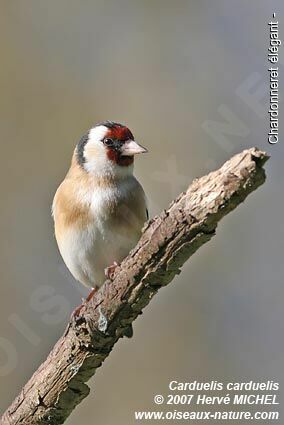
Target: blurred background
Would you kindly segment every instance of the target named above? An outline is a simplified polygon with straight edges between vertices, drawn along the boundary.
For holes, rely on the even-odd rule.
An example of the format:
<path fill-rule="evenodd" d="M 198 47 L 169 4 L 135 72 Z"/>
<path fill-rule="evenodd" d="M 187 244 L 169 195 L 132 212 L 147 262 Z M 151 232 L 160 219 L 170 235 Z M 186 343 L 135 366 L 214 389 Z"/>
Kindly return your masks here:
<path fill-rule="evenodd" d="M 234 153 L 253 145 L 265 150 L 272 156 L 267 165 L 267 182 L 236 210 L 222 221 L 214 238 L 194 255 L 171 285 L 160 291 L 134 325 L 134 338 L 121 340 L 90 383 L 91 393 L 65 422 L 71 425 L 111 425 L 134 424 L 134 410 L 158 410 L 152 401 L 155 394 L 167 394 L 169 381 L 225 381 L 274 380 L 284 384 L 283 252 L 284 248 L 283 208 L 283 144 L 270 146 L 267 141 L 268 126 L 268 23 L 275 11 L 280 22 L 280 36 L 284 9 L 282 1 L 242 0 L 231 2 L 223 0 L 180 0 L 176 2 L 164 0 L 134 2 L 130 0 L 84 0 L 2 0 L 0 7 L 0 43 L 1 47 L 0 86 L 0 191 L 1 195 L 0 282 L 0 412 L 5 410 L 62 334 L 72 310 L 86 293 L 71 277 L 61 260 L 54 237 L 50 208 L 55 191 L 68 169 L 73 149 L 83 133 L 98 121 L 109 119 L 127 124 L 138 140 L 149 149 L 149 154 L 137 159 L 135 171 L 149 198 L 151 216 L 157 214 L 195 178 L 217 168 Z M 278 65 L 282 76 L 284 61 Z M 223 124 L 229 121 L 230 125 L 225 132 Z M 284 106 L 280 104 L 283 119 Z"/>

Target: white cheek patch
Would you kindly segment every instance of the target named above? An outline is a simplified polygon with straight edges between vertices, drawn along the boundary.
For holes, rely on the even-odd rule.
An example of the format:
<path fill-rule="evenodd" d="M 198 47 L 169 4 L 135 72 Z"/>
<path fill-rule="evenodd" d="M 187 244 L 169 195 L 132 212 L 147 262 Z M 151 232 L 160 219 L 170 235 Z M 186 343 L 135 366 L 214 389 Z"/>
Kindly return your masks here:
<path fill-rule="evenodd" d="M 84 167 L 88 172 L 95 173 L 101 174 L 107 163 L 107 159 L 105 147 L 102 141 L 107 133 L 108 129 L 104 126 L 97 126 L 99 127 L 92 128 L 89 133 L 89 139 L 85 147 L 84 156 L 85 160 Z"/>
<path fill-rule="evenodd" d="M 109 130 L 106 126 L 101 125 L 91 129 L 89 133 L 89 138 L 87 143 L 85 147 L 84 156 L 85 161 L 84 163 L 84 167 L 86 171 L 98 177 L 115 177 L 113 176 L 122 177 L 132 174 L 133 168 L 133 164 L 127 167 L 123 167 L 119 166 L 107 157 L 106 149 L 102 141 L 108 132 Z"/>
<path fill-rule="evenodd" d="M 96 144 L 101 143 L 101 142 L 104 138 L 106 135 L 108 131 L 108 128 L 102 125 L 101 125 L 91 129 L 89 133 L 89 139 L 88 144 Z"/>

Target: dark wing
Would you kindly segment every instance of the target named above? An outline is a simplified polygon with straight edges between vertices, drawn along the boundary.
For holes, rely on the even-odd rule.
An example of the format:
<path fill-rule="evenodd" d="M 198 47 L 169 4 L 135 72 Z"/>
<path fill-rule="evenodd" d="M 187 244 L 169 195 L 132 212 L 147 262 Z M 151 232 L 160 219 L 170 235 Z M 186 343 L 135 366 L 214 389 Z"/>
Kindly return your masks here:
<path fill-rule="evenodd" d="M 148 221 L 149 219 L 149 212 L 147 208 L 146 209 L 146 217 Z"/>

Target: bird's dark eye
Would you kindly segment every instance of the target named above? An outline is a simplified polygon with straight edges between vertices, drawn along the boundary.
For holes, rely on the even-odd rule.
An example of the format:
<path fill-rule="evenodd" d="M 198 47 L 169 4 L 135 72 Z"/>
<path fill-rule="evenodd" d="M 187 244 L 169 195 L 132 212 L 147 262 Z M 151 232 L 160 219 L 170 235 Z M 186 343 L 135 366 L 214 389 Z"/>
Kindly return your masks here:
<path fill-rule="evenodd" d="M 105 138 L 103 142 L 106 146 L 112 146 L 113 144 L 113 139 L 109 138 Z"/>

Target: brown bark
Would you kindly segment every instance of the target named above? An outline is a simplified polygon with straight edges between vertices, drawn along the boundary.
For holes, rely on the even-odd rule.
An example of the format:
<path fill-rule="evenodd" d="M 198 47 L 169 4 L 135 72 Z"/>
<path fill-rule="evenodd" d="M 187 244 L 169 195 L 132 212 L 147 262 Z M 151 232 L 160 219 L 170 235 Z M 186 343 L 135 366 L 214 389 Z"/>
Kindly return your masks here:
<path fill-rule="evenodd" d="M 266 180 L 263 165 L 269 156 L 253 147 L 236 155 L 224 164 L 220 169 L 193 181 L 187 191 L 183 193 L 164 211 L 146 224 L 140 241 L 116 271 L 113 282 L 107 281 L 89 302 L 82 309 L 77 319 L 71 319 L 63 335 L 52 350 L 47 359 L 34 374 L 2 417 L 1 424 L 62 424 L 72 411 L 89 393 L 89 388 L 85 383 L 95 372 L 109 354 L 117 340 L 123 335 L 123 331 L 133 322 L 160 287 L 167 285 L 180 271 L 180 266 L 200 247 L 214 236 L 218 221 L 245 200 L 246 196 Z"/>

